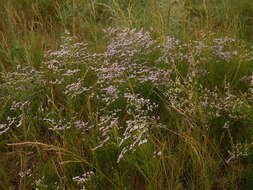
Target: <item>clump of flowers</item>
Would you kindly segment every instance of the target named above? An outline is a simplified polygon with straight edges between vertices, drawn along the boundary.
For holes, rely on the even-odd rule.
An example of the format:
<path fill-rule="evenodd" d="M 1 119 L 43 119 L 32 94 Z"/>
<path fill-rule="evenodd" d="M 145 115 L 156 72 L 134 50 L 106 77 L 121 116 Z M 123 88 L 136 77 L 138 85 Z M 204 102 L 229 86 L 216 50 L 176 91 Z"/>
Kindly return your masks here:
<path fill-rule="evenodd" d="M 221 128 L 229 128 L 233 122 L 245 119 L 248 115 L 241 111 L 245 106 L 244 98 L 248 99 L 249 93 L 245 95 L 238 93 L 226 79 L 226 72 L 221 80 L 225 81 L 222 89 L 210 83 L 208 78 L 213 70 L 212 64 L 221 64 L 216 67 L 222 67 L 222 63 L 226 64 L 238 60 L 250 60 L 248 55 L 244 56 L 243 51 L 232 47 L 238 41 L 227 37 L 210 40 L 205 36 L 199 40 L 183 42 L 173 37 L 168 36 L 163 44 L 153 39 L 151 33 L 143 30 L 131 29 L 120 29 L 110 28 L 106 30 L 108 42 L 105 52 L 99 53 L 89 52 L 87 43 L 80 43 L 66 31 L 58 50 L 52 50 L 45 52 L 44 61 L 39 68 L 18 66 L 14 72 L 1 73 L 0 100 L 5 99 L 9 100 L 7 113 L 5 118 L 1 120 L 0 129 L 0 135 L 5 134 L 12 126 L 19 127 L 25 125 L 34 120 L 38 120 L 49 130 L 60 132 L 74 128 L 88 134 L 93 132 L 97 134 L 91 148 L 93 152 L 111 145 L 118 147 L 117 163 L 119 163 L 129 155 L 134 154 L 137 149 L 148 143 L 153 129 L 162 124 L 159 109 L 161 105 L 166 108 L 166 114 L 174 113 L 178 114 L 177 120 L 182 120 L 191 127 L 202 126 L 211 131 L 212 120 L 222 118 L 224 121 Z M 91 174 L 77 177 L 73 180 L 85 182 L 89 180 Z M 233 80 L 237 78 L 238 71 Z"/>
<path fill-rule="evenodd" d="M 89 171 L 85 173 L 84 172 L 81 176 L 77 176 L 73 177 L 73 181 L 77 182 L 79 184 L 84 184 L 89 182 L 90 181 L 91 181 L 95 174 L 93 171 Z"/>
<path fill-rule="evenodd" d="M 233 145 L 231 149 L 231 150 L 228 151 L 229 157 L 226 161 L 228 163 L 233 160 L 236 160 L 247 157 L 249 155 L 250 149 L 251 147 L 252 149 L 252 142 L 251 144 L 245 143 L 238 143 L 234 145 Z"/>

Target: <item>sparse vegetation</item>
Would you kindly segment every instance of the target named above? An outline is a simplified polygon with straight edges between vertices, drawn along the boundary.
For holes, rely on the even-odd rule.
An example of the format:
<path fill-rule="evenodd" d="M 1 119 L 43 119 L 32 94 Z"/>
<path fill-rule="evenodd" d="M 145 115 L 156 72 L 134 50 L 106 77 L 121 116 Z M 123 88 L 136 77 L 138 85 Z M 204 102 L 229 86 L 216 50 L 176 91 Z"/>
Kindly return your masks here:
<path fill-rule="evenodd" d="M 244 190 L 253 189 L 253 51 L 252 47 L 253 17 L 253 5 L 251 0 L 226 0 L 222 1 L 188 0 L 57 0 L 0 0 L 0 175 L 0 189 L 7 190 L 54 190 L 58 189 L 71 190 L 83 189 L 92 190 L 106 189 L 111 190 Z"/>

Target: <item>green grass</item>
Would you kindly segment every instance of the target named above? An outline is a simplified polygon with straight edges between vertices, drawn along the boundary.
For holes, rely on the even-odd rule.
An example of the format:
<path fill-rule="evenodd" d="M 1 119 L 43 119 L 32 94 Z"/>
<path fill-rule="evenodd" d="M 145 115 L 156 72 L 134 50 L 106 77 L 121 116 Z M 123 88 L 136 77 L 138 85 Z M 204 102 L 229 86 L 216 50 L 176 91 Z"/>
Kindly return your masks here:
<path fill-rule="evenodd" d="M 252 132 L 253 123 L 252 88 L 253 56 L 252 52 L 253 6 L 251 0 L 211 0 L 54 0 L 0 0 L 0 169 L 0 190 L 35 189 L 44 190 L 57 189 L 74 190 L 83 188 L 91 190 L 107 189 L 124 190 L 214 190 L 247 190 L 253 188 L 253 166 Z M 49 67 L 51 61 L 56 61 L 60 64 L 53 69 Z M 118 76 L 121 71 L 113 72 L 122 66 L 127 69 Z M 115 33 L 110 34 L 108 28 L 118 29 Z M 79 184 L 77 176 L 87 180 Z M 104 79 L 108 73 L 114 77 Z M 125 149 L 127 153 L 120 156 Z"/>

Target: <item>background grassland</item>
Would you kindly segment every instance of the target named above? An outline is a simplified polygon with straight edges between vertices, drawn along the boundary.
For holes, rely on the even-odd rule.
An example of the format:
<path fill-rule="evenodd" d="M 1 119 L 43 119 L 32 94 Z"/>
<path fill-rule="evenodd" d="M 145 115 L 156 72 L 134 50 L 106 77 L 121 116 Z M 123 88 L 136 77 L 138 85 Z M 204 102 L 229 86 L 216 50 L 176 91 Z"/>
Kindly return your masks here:
<path fill-rule="evenodd" d="M 114 146 L 92 151 L 98 140 L 95 136 L 99 133 L 95 130 L 85 135 L 74 129 L 59 132 L 46 129 L 35 117 L 37 108 L 43 102 L 51 105 L 58 117 L 70 119 L 76 112 L 82 120 L 98 122 L 100 105 L 90 101 L 90 97 L 83 96 L 74 101 L 64 95 L 60 89 L 49 86 L 43 89 L 31 81 L 24 81 L 19 84 L 27 87 L 27 92 L 19 92 L 17 87 L 7 89 L 8 93 L 17 99 L 30 100 L 33 104 L 21 127 L 12 129 L 0 136 L 0 190 L 10 190 L 37 189 L 41 190 L 54 189 L 81 189 L 83 186 L 74 182 L 73 177 L 91 170 L 95 172 L 97 176 L 85 185 L 87 189 L 108 189 L 122 190 L 143 189 L 147 190 L 216 189 L 232 190 L 253 188 L 252 147 L 247 156 L 237 160 L 229 160 L 228 150 L 241 142 L 248 146 L 252 143 L 253 111 L 251 99 L 242 95 L 249 89 L 249 84 L 240 79 L 253 73 L 252 59 L 247 61 L 240 57 L 231 63 L 217 62 L 206 50 L 203 56 L 207 59 L 206 68 L 209 72 L 208 78 L 196 78 L 197 83 L 210 89 L 215 89 L 221 99 L 217 99 L 217 103 L 226 111 L 232 110 L 238 96 L 244 107 L 237 111 L 245 118 L 233 121 L 232 128 L 223 129 L 227 115 L 219 119 L 213 119 L 208 130 L 202 124 L 207 116 L 206 112 L 198 103 L 204 96 L 204 91 L 194 89 L 194 85 L 189 87 L 182 83 L 175 83 L 181 92 L 170 92 L 178 94 L 180 102 L 191 93 L 190 105 L 179 109 L 170 105 L 165 98 L 161 96 L 160 91 L 150 90 L 149 84 L 139 89 L 137 84 L 133 87 L 135 91 L 159 104 L 159 108 L 156 112 L 164 125 L 150 133 L 149 139 L 150 143 L 144 145 L 131 157 L 121 163 L 117 163 L 118 147 Z M 32 67 L 39 70 L 45 60 L 45 51 L 58 49 L 62 43 L 62 37 L 67 29 L 75 40 L 87 42 L 89 51 L 100 53 L 106 51 L 108 39 L 105 35 L 104 30 L 110 27 L 123 29 L 128 28 L 143 29 L 150 32 L 151 37 L 162 44 L 166 42 L 167 36 L 173 36 L 182 41 L 198 40 L 206 35 L 206 42 L 211 44 L 214 39 L 227 36 L 240 40 L 227 48 L 245 52 L 252 52 L 253 28 L 253 4 L 251 0 L 117 0 L 0 0 L 0 69 L 1 73 L 15 72 L 18 65 Z M 1 94 L 0 117 L 0 123 L 5 123 L 13 99 L 2 90 Z M 189 66 L 179 61 L 175 65 L 177 73 L 173 73 L 172 77 L 176 82 L 178 78 L 187 78 Z M 93 84 L 96 77 L 84 68 L 80 67 L 86 80 L 89 85 Z M 20 177 L 20 172 L 31 170 L 31 174 Z M 235 91 L 236 96 L 226 96 L 226 91 Z M 123 114 L 120 121 L 123 125 L 128 116 Z M 112 135 L 116 140 L 120 132 L 115 130 Z M 161 150 L 161 155 L 153 154 L 156 149 Z M 47 78 L 54 78 L 53 73 L 47 73 Z M 151 59 L 161 54 L 158 50 L 157 55 L 150 55 Z M 5 82 L 0 77 L 0 86 Z M 118 104 L 124 105 L 124 101 Z"/>

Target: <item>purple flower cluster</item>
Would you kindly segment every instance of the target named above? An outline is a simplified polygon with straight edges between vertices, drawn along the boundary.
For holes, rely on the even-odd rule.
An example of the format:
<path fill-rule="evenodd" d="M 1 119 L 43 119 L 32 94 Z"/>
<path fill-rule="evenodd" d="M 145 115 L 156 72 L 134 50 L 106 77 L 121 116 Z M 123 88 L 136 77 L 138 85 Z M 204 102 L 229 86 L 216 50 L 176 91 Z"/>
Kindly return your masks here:
<path fill-rule="evenodd" d="M 89 52 L 86 43 L 80 43 L 67 32 L 62 39 L 63 43 L 58 50 L 45 52 L 44 61 L 40 68 L 18 66 L 14 72 L 1 73 L 1 82 L 0 86 L 1 94 L 0 100 L 7 99 L 12 102 L 9 106 L 9 116 L 0 123 L 0 135 L 4 134 L 13 126 L 19 127 L 35 119 L 40 121 L 51 130 L 60 132 L 73 128 L 89 133 L 97 132 L 96 143 L 91 150 L 95 151 L 105 146 L 116 145 L 119 149 L 117 162 L 119 162 L 145 144 L 149 144 L 150 130 L 161 125 L 158 112 L 159 104 L 163 104 L 169 111 L 177 112 L 186 124 L 195 127 L 197 122 L 208 128 L 210 117 L 222 117 L 226 118 L 224 125 L 227 129 L 233 121 L 242 119 L 246 116 L 237 112 L 244 104 L 243 97 L 235 93 L 229 83 L 222 93 L 215 88 L 211 89 L 203 85 L 210 71 L 206 66 L 210 60 L 214 62 L 229 62 L 236 59 L 251 60 L 232 45 L 238 42 L 231 38 L 222 38 L 210 40 L 206 37 L 197 41 L 182 42 L 176 38 L 167 37 L 163 45 L 151 37 L 151 33 L 143 30 L 129 29 L 122 30 L 109 27 L 106 31 L 108 43 L 105 51 L 100 54 Z M 151 95 L 158 97 L 154 102 Z M 81 181 L 80 177 L 74 180 Z"/>

